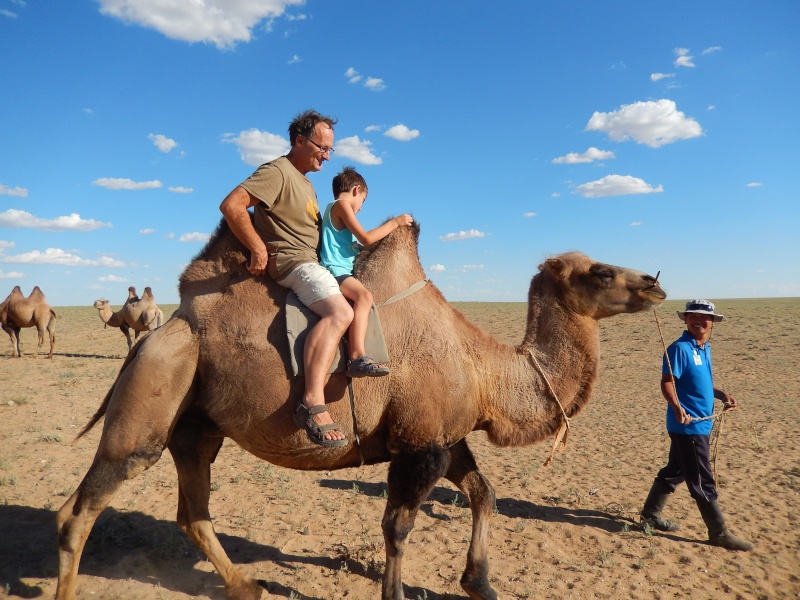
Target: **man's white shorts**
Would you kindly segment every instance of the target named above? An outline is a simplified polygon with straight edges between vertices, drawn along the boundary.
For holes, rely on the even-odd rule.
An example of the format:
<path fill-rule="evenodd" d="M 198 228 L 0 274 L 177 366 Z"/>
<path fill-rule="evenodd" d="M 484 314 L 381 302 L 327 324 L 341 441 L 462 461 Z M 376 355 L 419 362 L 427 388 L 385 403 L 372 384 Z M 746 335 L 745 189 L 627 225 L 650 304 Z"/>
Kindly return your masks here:
<path fill-rule="evenodd" d="M 294 269 L 285 277 L 278 282 L 283 286 L 292 289 L 297 295 L 300 301 L 306 306 L 335 295 L 341 295 L 338 283 L 328 269 L 317 263 L 304 263 Z"/>

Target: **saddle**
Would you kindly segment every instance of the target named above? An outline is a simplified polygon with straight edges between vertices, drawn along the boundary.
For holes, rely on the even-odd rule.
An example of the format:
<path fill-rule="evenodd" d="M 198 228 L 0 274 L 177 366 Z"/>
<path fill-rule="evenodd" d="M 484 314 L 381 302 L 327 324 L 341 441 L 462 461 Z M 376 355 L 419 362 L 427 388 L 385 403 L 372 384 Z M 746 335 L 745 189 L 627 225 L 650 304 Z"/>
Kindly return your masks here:
<path fill-rule="evenodd" d="M 309 309 L 301 302 L 293 291 L 289 290 L 286 299 L 286 323 L 292 370 L 295 376 L 304 375 L 303 364 L 303 356 L 305 340 L 309 330 L 319 321 L 319 317 Z M 366 335 L 365 346 L 366 352 L 376 363 L 388 363 L 390 359 L 378 313 L 374 303 L 370 311 Z M 348 352 L 345 337 L 339 343 L 336 353 L 328 373 L 346 372 Z"/>

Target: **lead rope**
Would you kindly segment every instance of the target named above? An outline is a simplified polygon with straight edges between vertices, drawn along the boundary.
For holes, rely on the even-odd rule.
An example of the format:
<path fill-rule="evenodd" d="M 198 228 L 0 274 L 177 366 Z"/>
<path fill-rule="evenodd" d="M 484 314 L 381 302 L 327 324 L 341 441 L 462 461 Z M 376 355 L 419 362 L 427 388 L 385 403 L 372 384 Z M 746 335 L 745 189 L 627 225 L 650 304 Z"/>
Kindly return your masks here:
<path fill-rule="evenodd" d="M 544 464 L 544 466 L 548 466 L 552 463 L 554 454 L 560 442 L 562 445 L 562 450 L 566 445 L 567 435 L 570 430 L 570 420 L 557 396 L 549 379 L 533 353 L 533 349 L 528 349 L 528 355 L 532 363 L 540 374 L 546 385 L 548 391 L 553 399 L 557 404 L 561 412 L 563 419 L 558 431 L 556 432 L 550 454 Z"/>
<path fill-rule="evenodd" d="M 727 409 L 722 409 L 724 410 L 706 417 L 690 417 L 692 422 L 698 422 L 708 420 L 718 419 L 719 421 L 716 428 L 713 433 L 711 442 L 712 448 L 712 454 L 711 458 L 712 466 L 712 475 L 716 481 L 716 462 L 718 451 L 718 444 Z M 672 369 L 665 341 L 656 310 L 657 309 L 653 309 L 654 317 L 660 336 L 669 373 L 676 399 L 678 399 L 674 375 Z"/>

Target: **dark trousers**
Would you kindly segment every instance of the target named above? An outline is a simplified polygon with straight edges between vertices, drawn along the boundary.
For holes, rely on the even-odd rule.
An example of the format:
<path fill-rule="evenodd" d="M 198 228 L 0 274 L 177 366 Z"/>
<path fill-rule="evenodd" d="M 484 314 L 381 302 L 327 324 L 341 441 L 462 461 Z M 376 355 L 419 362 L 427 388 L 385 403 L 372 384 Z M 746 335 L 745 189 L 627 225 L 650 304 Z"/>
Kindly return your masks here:
<path fill-rule="evenodd" d="M 669 492 L 673 492 L 680 483 L 685 482 L 692 498 L 696 500 L 712 501 L 717 499 L 717 491 L 710 464 L 709 435 L 690 435 L 678 434 L 669 432 L 671 443 L 667 465 L 660 470 L 656 477 L 656 481 L 660 481 L 667 487 Z"/>

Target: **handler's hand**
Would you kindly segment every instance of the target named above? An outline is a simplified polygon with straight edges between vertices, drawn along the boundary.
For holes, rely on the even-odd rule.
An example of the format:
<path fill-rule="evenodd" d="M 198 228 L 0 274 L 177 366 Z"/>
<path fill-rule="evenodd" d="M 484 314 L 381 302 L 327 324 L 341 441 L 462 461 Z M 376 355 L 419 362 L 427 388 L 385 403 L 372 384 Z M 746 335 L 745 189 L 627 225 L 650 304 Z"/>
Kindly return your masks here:
<path fill-rule="evenodd" d="M 691 416 L 684 410 L 682 406 L 677 407 L 673 409 L 674 414 L 677 421 L 681 424 L 686 425 L 691 424 L 692 420 Z"/>

